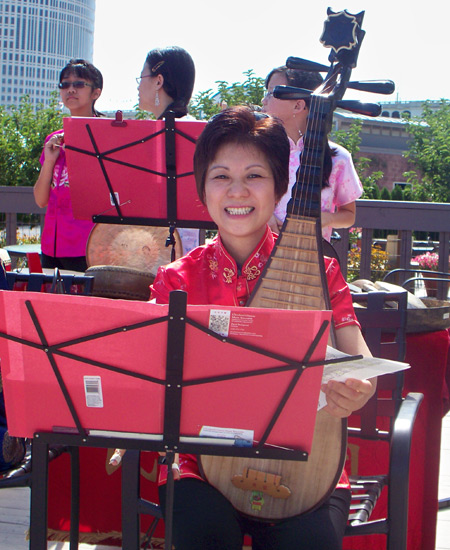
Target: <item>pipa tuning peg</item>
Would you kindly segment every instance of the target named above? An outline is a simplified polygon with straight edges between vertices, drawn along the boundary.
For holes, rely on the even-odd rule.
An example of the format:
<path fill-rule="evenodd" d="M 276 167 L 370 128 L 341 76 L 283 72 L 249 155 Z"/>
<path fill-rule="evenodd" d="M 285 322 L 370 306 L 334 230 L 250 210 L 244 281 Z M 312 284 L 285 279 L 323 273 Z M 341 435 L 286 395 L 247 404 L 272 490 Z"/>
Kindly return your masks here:
<path fill-rule="evenodd" d="M 352 81 L 347 84 L 347 88 L 355 89 L 356 90 L 387 95 L 392 94 L 395 90 L 395 84 L 392 80 L 377 81 Z"/>
<path fill-rule="evenodd" d="M 382 108 L 380 104 L 370 103 L 365 103 L 355 100 L 340 100 L 336 102 L 336 106 L 343 109 L 356 113 L 367 116 L 372 117 L 376 117 L 381 114 Z"/>
<path fill-rule="evenodd" d="M 288 57 L 286 64 L 288 68 L 301 70 L 315 72 L 329 72 L 329 67 L 321 64 L 300 58 L 294 57 Z"/>
<path fill-rule="evenodd" d="M 273 92 L 273 96 L 278 99 L 293 100 L 309 98 L 311 95 L 311 90 L 304 89 L 290 86 L 285 86 L 281 85 L 279 86 L 275 86 Z"/>

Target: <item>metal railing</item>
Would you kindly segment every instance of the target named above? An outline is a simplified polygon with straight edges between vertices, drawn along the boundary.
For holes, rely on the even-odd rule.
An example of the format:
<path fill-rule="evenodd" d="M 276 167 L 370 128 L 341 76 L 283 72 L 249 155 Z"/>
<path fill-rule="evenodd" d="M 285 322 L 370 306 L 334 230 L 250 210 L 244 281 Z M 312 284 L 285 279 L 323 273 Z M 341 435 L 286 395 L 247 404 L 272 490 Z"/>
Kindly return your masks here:
<path fill-rule="evenodd" d="M 444 203 L 433 203 L 398 201 L 364 200 L 357 200 L 355 227 L 362 228 L 361 243 L 361 258 L 359 272 L 359 279 L 370 279 L 373 233 L 375 229 L 390 230 L 395 230 L 397 234 L 397 261 L 394 267 L 402 269 L 410 269 L 413 255 L 413 231 L 439 233 L 438 241 L 439 257 L 438 271 L 448 273 L 449 269 L 450 213 L 450 204 Z M 347 275 L 347 257 L 349 246 L 349 230 L 338 229 L 341 239 L 335 246 L 341 261 L 341 268 L 345 276 Z M 448 285 L 443 282 L 438 284 L 437 298 L 443 299 L 447 297 Z M 409 275 L 405 275 L 397 281 L 400 285 Z"/>
<path fill-rule="evenodd" d="M 45 214 L 45 209 L 39 208 L 35 202 L 32 187 L 18 186 L 0 186 L 0 213 L 5 214 L 5 227 L 6 245 L 12 245 L 17 243 L 17 230 L 18 226 L 17 217 L 18 214 L 36 214 L 40 215 L 40 224 L 42 228 Z"/>
<path fill-rule="evenodd" d="M 397 261 L 394 267 L 405 269 L 411 268 L 411 260 L 414 255 L 412 243 L 413 231 L 439 233 L 439 260 L 438 271 L 449 273 L 450 209 L 450 204 L 444 203 L 425 203 L 401 201 L 357 200 L 355 227 L 362 228 L 361 243 L 361 258 L 359 272 L 359 278 L 370 279 L 371 267 L 371 254 L 374 229 L 392 230 L 396 231 Z M 45 212 L 35 204 L 32 187 L 0 186 L 0 211 L 6 214 L 6 245 L 16 244 L 17 217 L 18 213 L 33 214 L 39 214 L 42 226 Z M 347 277 L 347 257 L 349 246 L 349 229 L 339 229 L 341 240 L 335 244 L 335 248 L 340 258 L 342 271 Z M 438 298 L 444 299 L 447 295 L 448 288 L 444 282 L 438 285 Z"/>

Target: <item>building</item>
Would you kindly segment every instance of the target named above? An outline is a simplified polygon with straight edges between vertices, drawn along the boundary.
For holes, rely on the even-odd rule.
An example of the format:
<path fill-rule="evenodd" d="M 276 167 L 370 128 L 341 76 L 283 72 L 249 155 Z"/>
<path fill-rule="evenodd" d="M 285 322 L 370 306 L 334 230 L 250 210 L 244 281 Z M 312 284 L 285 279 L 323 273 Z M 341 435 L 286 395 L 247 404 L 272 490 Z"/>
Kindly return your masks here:
<path fill-rule="evenodd" d="M 406 121 L 400 118 L 381 116 L 372 118 L 364 115 L 350 113 L 339 109 L 335 111 L 333 121 L 333 130 L 347 130 L 356 121 L 362 121 L 360 150 L 358 155 L 371 159 L 370 172 L 381 170 L 384 174 L 378 185 L 392 190 L 395 183 L 406 182 L 403 173 L 411 169 L 411 165 L 407 161 L 403 154 L 408 150 L 408 143 L 411 138 L 406 129 Z"/>
<path fill-rule="evenodd" d="M 0 105 L 18 105 L 22 96 L 29 94 L 32 104 L 42 103 L 47 104 L 50 94 L 56 87 L 60 70 L 72 57 L 80 57 L 92 62 L 93 56 L 95 9 L 95 0 L 0 0 L 0 56 L 1 64 L 0 87 Z"/>
<path fill-rule="evenodd" d="M 423 107 L 425 102 L 424 100 L 420 101 L 396 101 L 382 102 L 382 111 L 381 116 L 399 119 L 405 116 L 408 117 L 420 117 L 423 111 Z M 427 101 L 432 110 L 437 110 L 440 105 L 440 101 Z"/>
<path fill-rule="evenodd" d="M 370 159 L 370 173 L 379 170 L 383 172 L 383 177 L 379 182 L 380 187 L 386 187 L 391 191 L 395 185 L 400 185 L 404 188 L 406 184 L 404 173 L 415 168 L 407 160 L 404 155 L 408 150 L 412 137 L 407 131 L 408 117 L 416 118 L 421 117 L 425 101 L 394 101 L 381 103 L 382 111 L 380 117 L 372 117 L 351 113 L 338 108 L 334 113 L 333 124 L 333 130 L 348 130 L 352 123 L 358 120 L 362 121 L 360 150 L 357 155 Z M 426 101 L 433 112 L 441 107 L 441 101 Z"/>

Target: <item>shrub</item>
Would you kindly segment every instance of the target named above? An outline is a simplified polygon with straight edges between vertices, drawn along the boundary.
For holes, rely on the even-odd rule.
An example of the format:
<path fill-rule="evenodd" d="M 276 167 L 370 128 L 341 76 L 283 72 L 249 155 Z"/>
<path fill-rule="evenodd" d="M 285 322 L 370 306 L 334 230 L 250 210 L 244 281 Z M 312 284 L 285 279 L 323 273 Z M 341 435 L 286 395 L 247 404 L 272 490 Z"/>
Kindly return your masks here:
<path fill-rule="evenodd" d="M 375 281 L 380 280 L 387 271 L 388 267 L 389 254 L 376 245 L 372 245 L 371 250 L 371 260 L 370 265 L 371 269 L 370 280 Z M 347 268 L 347 279 L 350 281 L 360 278 L 359 271 L 360 271 L 361 255 L 361 248 L 357 246 L 353 246 L 349 249 Z"/>

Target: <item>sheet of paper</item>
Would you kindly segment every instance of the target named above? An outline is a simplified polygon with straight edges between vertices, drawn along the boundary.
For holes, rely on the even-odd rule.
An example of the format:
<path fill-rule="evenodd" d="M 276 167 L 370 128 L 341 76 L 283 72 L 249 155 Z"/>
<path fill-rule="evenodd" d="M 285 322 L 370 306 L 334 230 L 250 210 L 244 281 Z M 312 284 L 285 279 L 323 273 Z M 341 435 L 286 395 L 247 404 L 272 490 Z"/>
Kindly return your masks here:
<path fill-rule="evenodd" d="M 353 359 L 335 364 L 325 365 L 322 379 L 322 383 L 326 383 L 330 380 L 344 381 L 349 378 L 353 378 L 362 380 L 396 372 L 410 368 L 410 364 L 374 357 L 366 357 L 359 359 Z M 345 358 L 350 356 L 327 345 L 326 360 Z M 327 404 L 325 394 L 321 391 L 319 397 L 318 411 Z"/>

